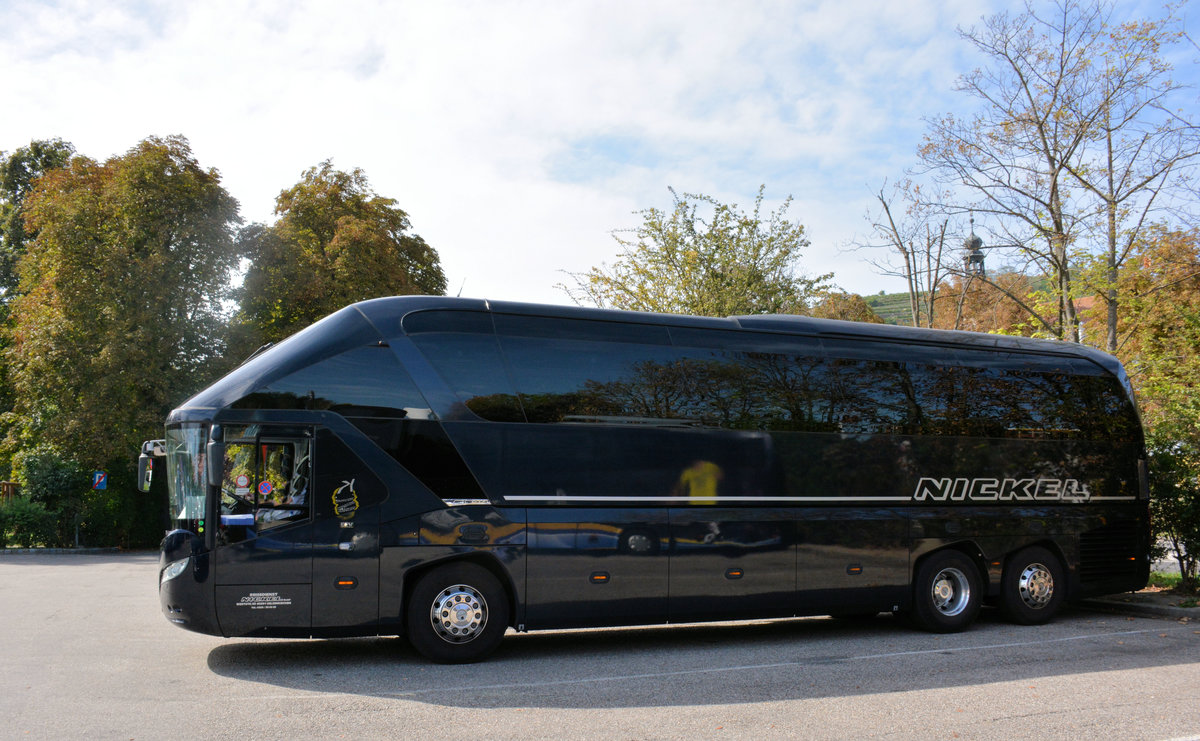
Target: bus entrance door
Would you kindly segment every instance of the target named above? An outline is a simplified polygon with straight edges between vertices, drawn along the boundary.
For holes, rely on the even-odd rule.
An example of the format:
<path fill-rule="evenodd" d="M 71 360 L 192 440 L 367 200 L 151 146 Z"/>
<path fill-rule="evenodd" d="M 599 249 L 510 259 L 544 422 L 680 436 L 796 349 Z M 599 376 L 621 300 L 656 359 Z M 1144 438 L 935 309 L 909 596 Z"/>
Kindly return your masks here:
<path fill-rule="evenodd" d="M 346 634 L 357 634 L 377 622 L 379 615 L 379 563 L 380 503 L 384 500 L 386 491 L 382 482 L 352 450 L 327 428 L 317 430 L 317 452 L 314 483 L 314 547 L 312 577 L 312 626 L 324 635 L 335 634 L 334 628 L 343 629 Z"/>
<path fill-rule="evenodd" d="M 213 556 L 217 617 L 222 632 L 230 637 L 257 633 L 307 635 L 311 624 L 313 533 L 310 498 L 313 441 L 310 429 L 250 426 L 226 428 L 224 472 L 221 484 L 215 551 Z"/>

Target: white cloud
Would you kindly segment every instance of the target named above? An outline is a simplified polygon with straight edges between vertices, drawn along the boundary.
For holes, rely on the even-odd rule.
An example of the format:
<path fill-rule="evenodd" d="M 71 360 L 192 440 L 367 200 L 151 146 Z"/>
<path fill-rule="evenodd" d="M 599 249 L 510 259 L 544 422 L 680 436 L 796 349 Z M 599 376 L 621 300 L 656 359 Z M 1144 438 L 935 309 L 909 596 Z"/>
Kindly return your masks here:
<path fill-rule="evenodd" d="M 808 226 L 813 243 L 805 262 L 810 273 L 834 271 L 840 284 L 857 291 L 900 288 L 873 274 L 860 255 L 837 250 L 868 227 L 863 219 L 874 188 L 910 164 L 923 127 L 919 118 L 955 108 L 949 86 L 964 67 L 966 50 L 953 29 L 991 12 L 990 0 L 867 2 L 457 2 L 262 4 L 224 0 L 202 3 L 42 3 L 17 0 L 0 7 L 0 27 L 17 30 L 0 38 L 0 66 L 6 70 L 6 112 L 0 119 L 0 149 L 12 150 L 34 138 L 61 137 L 98 159 L 122 152 L 147 135 L 185 134 L 203 165 L 218 168 L 247 220 L 270 220 L 274 198 L 307 168 L 330 156 L 340 168 L 363 167 L 377 191 L 398 200 L 422 236 L 439 251 L 453 292 L 506 299 L 567 302 L 554 287 L 565 269 L 579 271 L 613 258 L 616 247 L 608 231 L 637 224 L 636 209 L 670 204 L 667 185 L 750 206 L 759 183 L 766 183 L 771 208 L 790 192 L 796 199 L 790 214 Z"/>

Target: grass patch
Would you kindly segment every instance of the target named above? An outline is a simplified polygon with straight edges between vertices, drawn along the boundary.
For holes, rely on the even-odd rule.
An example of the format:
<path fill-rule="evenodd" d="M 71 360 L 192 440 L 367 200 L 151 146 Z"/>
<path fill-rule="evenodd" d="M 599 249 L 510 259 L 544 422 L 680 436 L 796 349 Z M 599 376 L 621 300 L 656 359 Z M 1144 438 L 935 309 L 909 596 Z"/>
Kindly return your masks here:
<path fill-rule="evenodd" d="M 1182 579 L 1181 574 L 1155 571 L 1150 574 L 1148 586 L 1163 589 L 1176 589 L 1180 584 Z"/>
<path fill-rule="evenodd" d="M 911 312 L 908 293 L 900 293 L 864 296 L 866 302 L 886 323 L 896 325 L 907 325 L 911 319 Z"/>

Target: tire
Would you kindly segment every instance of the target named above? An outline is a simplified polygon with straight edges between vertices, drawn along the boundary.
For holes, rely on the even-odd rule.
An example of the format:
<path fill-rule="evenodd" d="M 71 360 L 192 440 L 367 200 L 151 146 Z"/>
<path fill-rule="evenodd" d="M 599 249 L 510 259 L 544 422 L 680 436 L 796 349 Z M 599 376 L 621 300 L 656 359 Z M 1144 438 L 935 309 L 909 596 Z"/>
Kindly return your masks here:
<path fill-rule="evenodd" d="M 1021 550 L 1009 559 L 1002 578 L 1000 606 L 1006 618 L 1015 623 L 1026 625 L 1043 624 L 1053 619 L 1059 611 L 1064 601 L 1066 584 L 1064 570 L 1059 559 L 1046 548 L 1034 546 Z"/>
<path fill-rule="evenodd" d="M 509 602 L 507 595 L 497 578 L 485 568 L 470 562 L 440 566 L 419 579 L 411 594 L 406 612 L 406 632 L 410 643 L 421 655 L 434 662 L 447 664 L 470 663 L 484 659 L 498 647 L 508 626 Z"/>
<path fill-rule="evenodd" d="M 947 550 L 932 554 L 922 562 L 917 571 L 913 587 L 913 607 L 910 617 L 915 626 L 931 632 L 946 633 L 962 631 L 969 627 L 979 612 L 982 600 L 982 585 L 978 569 L 971 559 L 958 551 Z"/>

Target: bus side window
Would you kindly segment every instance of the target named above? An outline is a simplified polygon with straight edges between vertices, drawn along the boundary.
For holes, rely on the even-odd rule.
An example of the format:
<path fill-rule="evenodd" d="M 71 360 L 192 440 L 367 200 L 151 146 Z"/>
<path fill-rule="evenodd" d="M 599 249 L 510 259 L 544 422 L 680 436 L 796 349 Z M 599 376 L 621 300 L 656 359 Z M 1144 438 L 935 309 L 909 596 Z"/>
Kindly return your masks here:
<path fill-rule="evenodd" d="M 252 445 L 231 443 L 224 448 L 226 454 L 222 487 L 222 514 L 235 514 L 253 510 L 253 494 L 249 484 L 255 473 L 255 468 Z"/>
<path fill-rule="evenodd" d="M 225 447 L 226 452 L 220 502 L 221 539 L 223 543 L 238 543 L 252 534 L 293 522 L 307 520 L 309 516 L 310 441 L 301 439 L 284 442 L 228 442 Z"/>
<path fill-rule="evenodd" d="M 525 417 L 516 395 L 509 383 L 490 316 L 480 312 L 454 311 L 422 311 L 404 317 L 404 328 L 423 355 L 427 358 L 467 410 L 482 419 L 500 422 L 525 422 Z"/>
<path fill-rule="evenodd" d="M 653 392 L 676 389 L 688 368 L 680 365 L 665 327 L 597 321 L 520 316 L 498 314 L 494 317 L 502 351 L 529 423 L 582 423 L 611 422 L 629 419 L 645 420 L 680 419 L 687 414 L 685 402 Z"/>
<path fill-rule="evenodd" d="M 997 350 L 956 348 L 963 395 L 966 402 L 960 421 L 964 434 L 977 437 L 1027 437 L 1041 434 L 1042 423 L 1040 418 L 1044 405 L 1041 392 L 1026 376 L 1028 361 L 1020 354 Z"/>
<path fill-rule="evenodd" d="M 306 520 L 309 513 L 308 499 L 310 471 L 309 440 L 299 440 L 282 443 L 264 443 L 260 445 L 261 472 L 256 492 L 258 496 L 255 517 L 257 530 L 261 531 L 292 522 Z"/>
<path fill-rule="evenodd" d="M 672 327 L 671 336 L 679 358 L 676 362 L 689 372 L 682 374 L 684 381 L 675 395 L 686 401 L 687 414 L 709 426 L 778 431 L 823 431 L 829 428 L 829 372 L 819 340 L 811 337 Z"/>
<path fill-rule="evenodd" d="M 831 338 L 821 340 L 830 359 L 829 368 L 830 421 L 844 434 L 913 434 L 921 431 L 922 414 L 905 361 L 921 360 L 913 357 L 918 348 L 879 342 L 849 342 Z"/>

